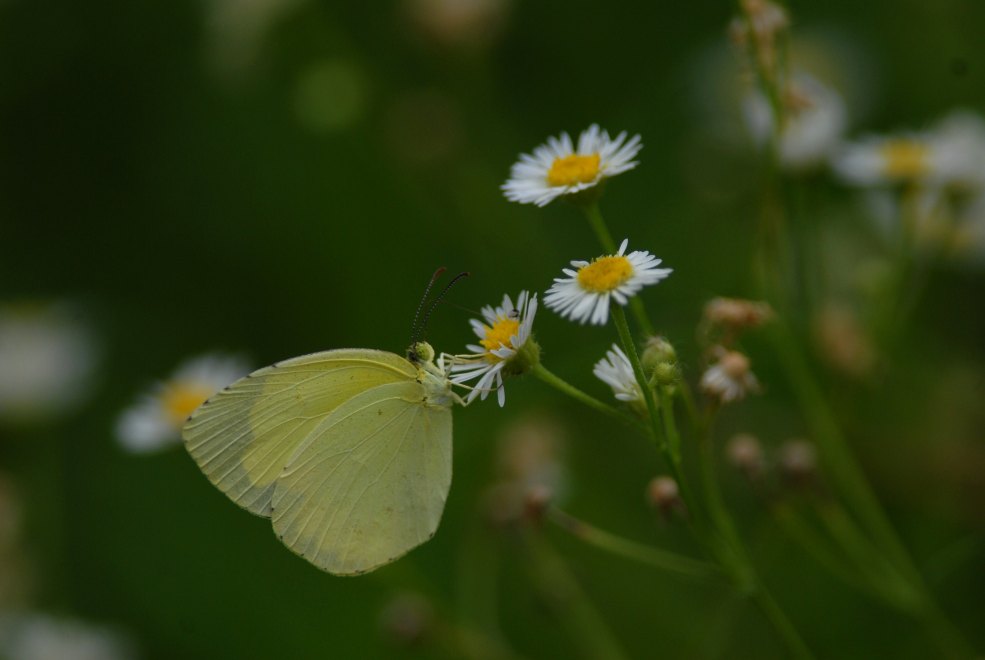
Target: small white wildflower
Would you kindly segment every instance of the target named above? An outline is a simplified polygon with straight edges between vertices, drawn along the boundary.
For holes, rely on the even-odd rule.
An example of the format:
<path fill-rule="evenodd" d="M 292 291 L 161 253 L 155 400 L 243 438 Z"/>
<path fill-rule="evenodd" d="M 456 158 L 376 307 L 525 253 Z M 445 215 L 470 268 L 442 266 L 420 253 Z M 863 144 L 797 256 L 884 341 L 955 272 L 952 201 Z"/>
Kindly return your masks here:
<path fill-rule="evenodd" d="M 7 615 L 0 619 L 0 657 L 22 660 L 123 660 L 137 657 L 128 639 L 116 631 L 69 619 L 58 619 L 44 614 L 22 614 L 15 616 Z"/>
<path fill-rule="evenodd" d="M 943 118 L 927 131 L 886 136 L 871 136 L 847 145 L 834 157 L 833 165 L 837 173 L 848 183 L 860 186 L 875 186 L 899 183 L 909 183 L 935 187 L 965 190 L 974 190 L 985 187 L 985 119 L 969 111 L 955 111 Z"/>
<path fill-rule="evenodd" d="M 627 140 L 627 132 L 622 132 L 614 140 L 596 124 L 592 124 L 589 128 L 581 133 L 576 150 L 569 135 L 563 132 L 558 138 L 550 137 L 546 144 L 537 147 L 532 154 L 521 154 L 519 161 L 512 166 L 510 177 L 502 186 L 505 196 L 511 201 L 534 204 L 544 206 L 560 196 L 577 193 L 595 186 L 605 179 L 634 168 L 638 163 L 633 159 L 642 147 L 639 134 Z"/>
<path fill-rule="evenodd" d="M 118 421 L 116 432 L 118 440 L 125 449 L 135 453 L 143 453 L 157 451 L 180 443 L 180 430 L 190 414 L 215 393 L 248 373 L 251 369 L 241 358 L 217 354 L 209 354 L 185 361 L 168 380 L 156 386 L 153 391 L 142 396 L 140 401 L 122 413 Z"/>
<path fill-rule="evenodd" d="M 707 369 L 702 376 L 700 386 L 703 391 L 723 403 L 727 403 L 743 399 L 747 393 L 758 391 L 759 387 L 758 381 L 750 368 L 749 359 L 744 355 L 735 351 L 721 351 L 716 362 Z"/>
<path fill-rule="evenodd" d="M 623 306 L 644 287 L 661 281 L 671 273 L 672 269 L 658 268 L 662 261 L 645 251 L 635 251 L 625 255 L 629 240 L 623 240 L 617 254 L 600 257 L 591 262 L 583 261 L 571 261 L 574 269 L 564 268 L 565 277 L 556 279 L 545 295 L 545 305 L 565 317 L 577 322 L 604 325 L 607 321 L 611 299 Z"/>
<path fill-rule="evenodd" d="M 35 304 L 26 303 L 17 305 L 7 304 L 0 307 L 0 417 L 18 420 L 38 420 L 68 411 L 83 401 L 92 392 L 92 381 L 97 361 L 96 343 L 88 327 L 74 317 L 69 307 L 57 304 L 43 303 Z"/>
<path fill-rule="evenodd" d="M 610 386 L 616 399 L 625 402 L 643 402 L 643 396 L 633 371 L 632 366 L 627 356 L 618 345 L 613 344 L 611 349 L 606 352 L 606 357 L 598 361 L 594 366 L 593 372 L 595 376 Z"/>
<path fill-rule="evenodd" d="M 838 93 L 805 72 L 794 75 L 783 101 L 788 108 L 780 137 L 779 152 L 781 162 L 785 167 L 795 170 L 802 170 L 826 162 L 839 144 L 847 123 L 847 114 L 844 101 Z M 773 130 L 773 110 L 766 96 L 759 89 L 749 93 L 742 104 L 747 126 L 754 140 L 761 146 L 768 142 Z"/>
<path fill-rule="evenodd" d="M 532 340 L 532 328 L 538 304 L 537 295 L 523 291 L 517 296 L 516 306 L 508 295 L 504 295 L 502 302 L 498 307 L 486 306 L 481 311 L 484 320 L 471 319 L 471 324 L 474 332 L 479 338 L 479 343 L 466 346 L 472 354 L 452 356 L 451 383 L 462 384 L 474 379 L 478 379 L 466 399 L 468 403 L 479 397 L 484 400 L 492 390 L 496 390 L 500 407 L 505 404 L 505 390 L 503 386 L 503 376 L 526 371 L 539 356 L 539 349 Z"/>
<path fill-rule="evenodd" d="M 938 157 L 933 148 L 934 142 L 928 133 L 903 133 L 892 136 L 868 136 L 856 142 L 844 145 L 834 157 L 832 164 L 835 171 L 846 183 L 862 187 L 917 182 L 929 179 L 937 167 Z"/>

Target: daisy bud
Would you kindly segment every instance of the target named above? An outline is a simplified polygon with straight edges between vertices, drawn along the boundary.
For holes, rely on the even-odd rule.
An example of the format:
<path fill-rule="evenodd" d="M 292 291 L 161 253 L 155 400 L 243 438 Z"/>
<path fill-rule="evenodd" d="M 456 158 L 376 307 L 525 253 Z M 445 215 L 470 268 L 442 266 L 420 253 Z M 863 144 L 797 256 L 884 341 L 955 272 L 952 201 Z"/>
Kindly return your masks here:
<path fill-rule="evenodd" d="M 803 439 L 793 439 L 784 443 L 778 450 L 778 463 L 782 477 L 789 484 L 794 486 L 807 484 L 815 478 L 817 467 L 816 451 L 812 443 Z"/>
<path fill-rule="evenodd" d="M 678 382 L 680 376 L 677 361 L 676 352 L 672 344 L 663 337 L 654 336 L 648 339 L 641 356 L 641 363 L 652 384 L 668 386 Z"/>
<path fill-rule="evenodd" d="M 424 641 L 434 626 L 434 612 L 431 603 L 423 596 L 416 593 L 409 592 L 396 595 L 386 606 L 381 613 L 380 623 L 383 632 L 391 643 L 398 646 L 414 646 Z"/>
<path fill-rule="evenodd" d="M 652 479 L 647 486 L 646 495 L 649 505 L 660 513 L 663 517 L 668 518 L 673 514 L 684 514 L 686 510 L 684 503 L 680 496 L 678 484 L 674 479 L 668 476 L 659 476 Z"/>
<path fill-rule="evenodd" d="M 757 438 L 750 434 L 738 434 L 730 439 L 726 447 L 726 455 L 730 463 L 750 479 L 757 479 L 762 476 L 765 468 L 765 463 L 762 448 Z"/>

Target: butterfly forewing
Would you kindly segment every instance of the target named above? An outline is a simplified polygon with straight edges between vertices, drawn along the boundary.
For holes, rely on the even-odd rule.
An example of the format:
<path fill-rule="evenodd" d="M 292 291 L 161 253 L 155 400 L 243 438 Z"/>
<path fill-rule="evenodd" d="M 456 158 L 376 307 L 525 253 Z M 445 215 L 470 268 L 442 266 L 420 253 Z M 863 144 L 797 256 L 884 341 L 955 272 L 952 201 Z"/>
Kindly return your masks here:
<path fill-rule="evenodd" d="M 416 368 L 397 354 L 367 349 L 340 349 L 293 358 L 259 370 L 236 382 L 214 396 L 193 413 L 183 430 L 186 447 L 208 478 L 239 505 L 256 514 L 269 517 L 275 482 L 288 460 L 322 422 L 343 403 L 368 390 L 389 383 L 416 384 Z"/>
<path fill-rule="evenodd" d="M 425 388 L 415 381 L 380 385 L 351 398 L 326 417 L 289 459 L 274 488 L 272 520 L 275 532 L 290 549 L 328 572 L 345 575 L 362 573 L 394 560 L 433 536 L 440 520 L 451 481 L 451 408 L 424 404 Z"/>

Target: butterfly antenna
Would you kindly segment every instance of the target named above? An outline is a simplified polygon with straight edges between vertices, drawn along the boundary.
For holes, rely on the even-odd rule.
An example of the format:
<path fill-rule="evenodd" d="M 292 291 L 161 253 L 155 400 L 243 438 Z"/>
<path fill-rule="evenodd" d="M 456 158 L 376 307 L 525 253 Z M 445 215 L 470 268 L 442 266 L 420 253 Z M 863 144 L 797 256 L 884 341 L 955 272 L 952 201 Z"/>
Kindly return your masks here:
<path fill-rule="evenodd" d="M 454 277 L 436 297 L 429 307 L 423 318 L 421 325 L 422 332 L 426 327 L 430 317 L 436 306 L 441 302 L 443 298 L 452 287 L 455 284 L 460 280 L 471 275 L 469 272 L 461 272 Z"/>
<path fill-rule="evenodd" d="M 425 306 L 430 292 L 434 284 L 447 269 L 444 267 L 438 267 L 435 271 L 429 281 L 422 296 L 417 309 L 415 313 L 412 328 L 412 334 L 411 345 L 417 343 L 419 336 L 419 323 L 420 315 Z"/>

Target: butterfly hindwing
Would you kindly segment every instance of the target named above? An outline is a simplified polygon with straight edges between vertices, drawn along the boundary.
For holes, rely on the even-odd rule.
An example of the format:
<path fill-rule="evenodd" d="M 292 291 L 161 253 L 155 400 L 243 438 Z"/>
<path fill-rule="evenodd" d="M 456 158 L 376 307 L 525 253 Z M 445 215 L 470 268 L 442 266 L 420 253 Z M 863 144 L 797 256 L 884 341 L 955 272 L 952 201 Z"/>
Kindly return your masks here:
<path fill-rule="evenodd" d="M 274 488 L 272 520 L 275 532 L 289 548 L 324 570 L 341 575 L 361 574 L 395 559 L 432 537 L 439 524 L 451 481 L 451 409 L 445 406 L 424 405 L 425 388 L 415 381 L 379 385 L 354 396 L 325 417 L 289 459 Z"/>

